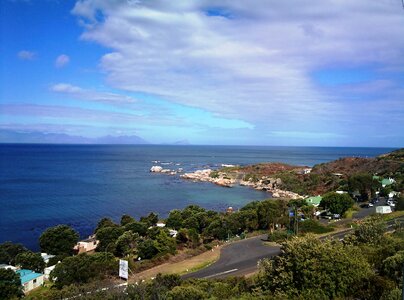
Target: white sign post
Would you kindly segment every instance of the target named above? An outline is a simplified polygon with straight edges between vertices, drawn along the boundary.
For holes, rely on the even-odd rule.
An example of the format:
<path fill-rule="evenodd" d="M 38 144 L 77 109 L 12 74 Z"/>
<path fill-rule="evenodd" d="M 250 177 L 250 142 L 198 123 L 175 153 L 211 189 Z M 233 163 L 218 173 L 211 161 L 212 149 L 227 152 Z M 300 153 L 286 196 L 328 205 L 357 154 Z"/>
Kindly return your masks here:
<path fill-rule="evenodd" d="M 128 280 L 128 261 L 124 260 L 119 260 L 119 277 L 123 278 L 127 280 Z"/>

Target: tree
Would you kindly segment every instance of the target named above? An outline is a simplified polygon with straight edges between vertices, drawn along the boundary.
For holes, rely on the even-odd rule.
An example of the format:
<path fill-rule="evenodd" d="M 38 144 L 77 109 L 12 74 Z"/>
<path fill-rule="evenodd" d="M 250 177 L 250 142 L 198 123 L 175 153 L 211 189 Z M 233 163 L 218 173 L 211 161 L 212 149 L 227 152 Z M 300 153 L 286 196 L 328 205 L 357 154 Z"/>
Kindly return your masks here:
<path fill-rule="evenodd" d="M 286 241 L 283 245 L 281 254 L 271 259 L 265 259 L 260 262 L 259 287 L 263 290 L 272 293 L 282 293 L 287 294 L 289 298 L 295 298 L 301 293 L 317 295 L 323 295 L 327 298 L 332 298 L 345 297 L 351 295 L 352 291 L 351 287 L 369 277 L 373 272 L 369 264 L 356 247 L 329 240 L 322 241 L 311 235 L 305 237 L 301 237 Z"/>
<path fill-rule="evenodd" d="M 133 233 L 137 233 L 141 236 L 145 236 L 148 228 L 146 224 L 141 222 L 134 221 L 125 225 L 125 230 L 127 231 L 129 230 L 133 232 Z"/>
<path fill-rule="evenodd" d="M 28 251 L 27 247 L 26 249 L 22 244 L 16 244 L 7 241 L 1 244 L 0 245 L 0 264 L 9 264 L 14 265 L 14 260 L 16 256 L 20 253 Z"/>
<path fill-rule="evenodd" d="M 404 210 L 404 195 L 400 195 L 397 199 L 396 210 L 400 211 Z"/>
<path fill-rule="evenodd" d="M 129 215 L 124 214 L 121 218 L 120 224 L 122 225 L 120 226 L 124 226 L 130 223 L 135 222 L 135 219 Z"/>
<path fill-rule="evenodd" d="M 399 251 L 395 254 L 387 258 L 383 261 L 381 270 L 383 275 L 384 275 L 396 282 L 397 284 L 401 282 L 402 281 L 402 277 L 403 275 L 402 270 L 404 262 L 404 251 Z"/>
<path fill-rule="evenodd" d="M 116 274 L 118 267 L 118 265 L 112 253 L 98 253 L 90 255 L 83 253 L 76 256 L 66 257 L 61 263 L 57 264 L 55 268 L 51 273 L 51 278 L 54 282 L 55 287 L 59 289 L 66 285 L 87 283 L 95 279 L 101 279 L 108 275 Z"/>
<path fill-rule="evenodd" d="M 143 259 L 150 259 L 154 257 L 154 256 L 158 254 L 158 250 L 153 240 L 149 238 L 143 238 L 145 239 L 141 239 L 138 244 L 138 256 Z"/>
<path fill-rule="evenodd" d="M 385 231 L 385 222 L 378 216 L 376 216 L 363 220 L 359 225 L 354 231 L 352 235 L 346 237 L 345 239 L 348 243 L 359 244 L 371 244 L 376 245 L 380 244 L 384 237 L 383 235 Z"/>
<path fill-rule="evenodd" d="M 346 211 L 354 205 L 354 201 L 353 200 L 348 194 L 340 194 L 333 192 L 331 192 L 324 195 L 320 203 L 320 206 L 334 214 L 338 214 L 342 216 Z"/>
<path fill-rule="evenodd" d="M 124 228 L 120 227 L 104 227 L 99 229 L 96 233 L 96 237 L 99 241 L 96 251 L 100 252 L 104 251 L 108 251 L 112 253 L 115 251 L 114 246 L 115 248 L 115 244 L 119 237 L 123 234 L 124 230 Z"/>
<path fill-rule="evenodd" d="M 21 281 L 20 276 L 13 271 L 9 269 L 0 269 L 0 299 L 6 299 L 21 298 L 23 295 Z"/>
<path fill-rule="evenodd" d="M 367 200 L 371 199 L 372 195 L 382 186 L 378 180 L 374 179 L 372 175 L 367 173 L 359 173 L 354 175 L 353 175 L 348 178 L 348 183 L 349 193 L 353 193 L 357 191 L 361 194 L 362 199 Z"/>
<path fill-rule="evenodd" d="M 122 257 L 130 254 L 135 253 L 137 245 L 139 238 L 139 234 L 135 233 L 131 231 L 126 231 L 118 238 L 115 244 L 115 252 L 118 256 Z"/>
<path fill-rule="evenodd" d="M 118 225 L 113 222 L 112 219 L 108 218 L 102 218 L 98 223 L 96 228 L 94 232 L 97 233 L 98 230 L 107 227 L 118 227 Z"/>
<path fill-rule="evenodd" d="M 183 221 L 182 214 L 180 210 L 176 209 L 175 210 L 171 210 L 168 217 L 166 221 L 166 225 L 168 228 L 172 228 L 178 230 L 183 227 L 182 225 Z"/>
<path fill-rule="evenodd" d="M 42 273 L 46 265 L 43 259 L 39 253 L 35 253 L 31 251 L 26 251 L 28 252 L 23 252 L 19 254 L 15 257 L 15 263 L 20 266 L 22 267 L 20 268 L 32 270 L 39 273 Z"/>
<path fill-rule="evenodd" d="M 69 255 L 73 253 L 73 247 L 78 241 L 79 236 L 77 232 L 70 227 L 66 225 L 59 225 L 54 227 L 49 228 L 43 232 L 39 239 L 40 248 L 42 252 L 45 252 L 49 254 L 58 255 Z"/>
<path fill-rule="evenodd" d="M 140 222 L 141 222 L 145 223 L 148 227 L 152 226 L 156 226 L 156 225 L 158 221 L 158 215 L 152 212 L 148 214 L 148 216 L 140 218 Z"/>

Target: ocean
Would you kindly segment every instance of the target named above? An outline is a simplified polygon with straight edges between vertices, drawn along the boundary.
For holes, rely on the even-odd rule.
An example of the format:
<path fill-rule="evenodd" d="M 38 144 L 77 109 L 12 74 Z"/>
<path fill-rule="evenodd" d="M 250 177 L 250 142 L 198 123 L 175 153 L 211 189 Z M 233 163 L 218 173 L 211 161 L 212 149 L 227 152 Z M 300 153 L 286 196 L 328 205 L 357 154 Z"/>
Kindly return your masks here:
<path fill-rule="evenodd" d="M 311 166 L 347 156 L 372 157 L 394 150 L 390 148 L 343 148 L 321 147 L 269 147 L 247 146 L 177 146 L 155 145 L 56 145 L 0 144 L 0 243 L 7 241 L 18 242 L 35 251 L 39 250 L 38 239 L 40 235 L 46 228 L 60 224 L 68 224 L 80 233 L 81 238 L 91 234 L 101 217 L 109 217 L 118 222 L 122 214 L 129 214 L 137 218 L 153 211 L 166 218 L 170 210 L 196 204 L 208 209 L 223 210 L 229 206 L 238 208 L 253 200 L 260 200 L 268 198 L 268 193 L 245 187 L 226 188 L 207 183 L 196 183 L 183 180 L 177 175 L 150 173 L 150 168 L 154 165 L 160 165 L 165 168 L 174 169 L 183 168 L 185 172 L 203 168 L 216 168 L 223 164 L 238 164 L 242 165 L 263 162 L 282 162 L 291 164 Z"/>

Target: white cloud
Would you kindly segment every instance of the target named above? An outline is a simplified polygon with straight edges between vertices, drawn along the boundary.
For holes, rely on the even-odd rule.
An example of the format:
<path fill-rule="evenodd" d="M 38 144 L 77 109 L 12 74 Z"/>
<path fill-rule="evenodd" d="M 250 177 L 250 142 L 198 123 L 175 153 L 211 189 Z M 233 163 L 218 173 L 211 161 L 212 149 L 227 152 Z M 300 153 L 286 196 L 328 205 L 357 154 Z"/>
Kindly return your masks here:
<path fill-rule="evenodd" d="M 137 101 L 129 96 L 112 93 L 106 92 L 101 92 L 93 90 L 88 89 L 84 89 L 80 87 L 65 83 L 59 83 L 50 87 L 51 91 L 64 94 L 69 95 L 75 98 L 92 101 L 96 101 L 116 104 L 129 103 L 133 103 Z"/>
<path fill-rule="evenodd" d="M 70 61 L 70 60 L 69 56 L 65 55 L 66 54 L 62 54 L 58 56 L 55 61 L 55 66 L 59 68 L 66 66 Z"/>
<path fill-rule="evenodd" d="M 311 73 L 319 69 L 332 67 L 336 68 L 381 66 L 385 68 L 398 68 L 402 72 L 404 64 L 404 40 L 401 35 L 404 24 L 403 11 L 398 1 L 385 0 L 375 1 L 344 1 L 305 0 L 293 5 L 288 1 L 268 1 L 254 0 L 247 4 L 242 0 L 211 1 L 126 1 L 82 0 L 77 2 L 73 12 L 86 22 L 82 39 L 94 41 L 113 50 L 101 58 L 101 66 L 107 75 L 108 83 L 115 88 L 157 94 L 170 101 L 201 108 L 227 118 L 233 118 L 256 124 L 262 131 L 275 128 L 279 132 L 314 132 L 320 125 L 326 133 L 344 125 L 339 123 L 355 114 L 366 114 L 367 103 L 351 104 L 339 94 L 318 85 L 311 77 Z M 281 128 L 287 123 L 289 128 Z"/>
<path fill-rule="evenodd" d="M 36 55 L 35 52 L 30 51 L 26 50 L 22 50 L 17 53 L 18 58 L 20 58 L 22 60 L 32 60 L 34 59 Z"/>

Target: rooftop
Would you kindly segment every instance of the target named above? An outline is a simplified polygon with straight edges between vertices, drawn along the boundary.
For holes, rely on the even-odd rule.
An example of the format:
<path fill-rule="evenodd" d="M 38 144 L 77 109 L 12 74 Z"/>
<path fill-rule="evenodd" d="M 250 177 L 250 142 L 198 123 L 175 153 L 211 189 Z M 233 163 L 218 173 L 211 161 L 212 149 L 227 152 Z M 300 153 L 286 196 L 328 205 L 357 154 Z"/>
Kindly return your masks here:
<path fill-rule="evenodd" d="M 31 270 L 26 269 L 22 269 L 15 272 L 20 275 L 21 281 L 22 284 L 26 283 L 30 281 L 43 275 L 44 274 L 37 273 Z"/>

